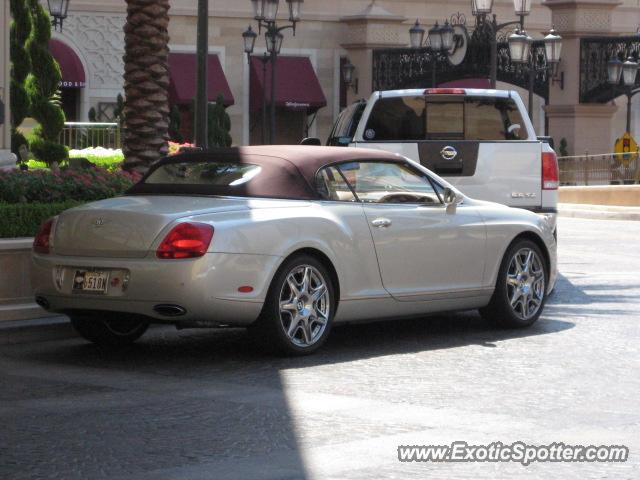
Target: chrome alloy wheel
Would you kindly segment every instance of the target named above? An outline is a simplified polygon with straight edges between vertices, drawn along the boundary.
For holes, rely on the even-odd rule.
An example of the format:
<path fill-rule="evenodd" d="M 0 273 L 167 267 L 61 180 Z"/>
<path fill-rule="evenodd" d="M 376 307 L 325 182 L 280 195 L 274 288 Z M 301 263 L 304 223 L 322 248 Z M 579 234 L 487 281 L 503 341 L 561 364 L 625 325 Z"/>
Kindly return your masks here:
<path fill-rule="evenodd" d="M 510 262 L 506 277 L 507 297 L 512 310 L 516 316 L 523 320 L 528 320 L 536 315 L 542 304 L 545 292 L 545 274 L 542 260 L 536 252 L 530 248 L 522 248 L 515 253 Z"/>
<path fill-rule="evenodd" d="M 329 320 L 331 304 L 329 291 L 326 281 L 317 269 L 309 265 L 298 265 L 289 272 L 280 292 L 279 301 L 280 322 L 288 339 L 295 345 L 299 347 L 308 347 L 314 344 L 321 338 Z"/>

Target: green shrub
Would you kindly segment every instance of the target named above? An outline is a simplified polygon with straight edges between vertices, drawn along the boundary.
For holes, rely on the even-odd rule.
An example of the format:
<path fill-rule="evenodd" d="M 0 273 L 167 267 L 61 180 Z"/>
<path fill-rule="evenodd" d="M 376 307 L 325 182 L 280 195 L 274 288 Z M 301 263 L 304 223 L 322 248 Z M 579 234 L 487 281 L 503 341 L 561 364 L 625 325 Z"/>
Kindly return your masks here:
<path fill-rule="evenodd" d="M 42 137 L 36 136 L 30 140 L 30 147 L 31 151 L 36 158 L 47 165 L 68 157 L 68 149 L 67 147 L 56 142 L 46 140 Z"/>
<path fill-rule="evenodd" d="M 69 208 L 79 205 L 82 202 L 68 201 L 59 203 L 46 203 L 14 204 L 0 203 L 0 238 L 30 237 L 35 236 L 41 223 L 51 217 L 56 215 Z"/>
<path fill-rule="evenodd" d="M 79 171 L 67 168 L 58 173 L 45 169 L 25 171 L 14 170 L 10 171 L 0 171 L 0 202 L 9 203 L 21 203 L 44 202 L 56 203 L 70 201 L 88 202 L 120 195 L 136 182 L 140 178 L 139 174 L 132 174 L 124 172 L 111 173 L 99 168 Z"/>

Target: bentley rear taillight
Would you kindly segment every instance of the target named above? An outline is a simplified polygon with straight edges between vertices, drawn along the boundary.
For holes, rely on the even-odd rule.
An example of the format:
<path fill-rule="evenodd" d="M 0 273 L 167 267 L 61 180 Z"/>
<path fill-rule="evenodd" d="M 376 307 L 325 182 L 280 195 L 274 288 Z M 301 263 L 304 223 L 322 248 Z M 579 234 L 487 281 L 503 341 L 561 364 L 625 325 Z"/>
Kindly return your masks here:
<path fill-rule="evenodd" d="M 39 230 L 34 239 L 33 248 L 33 252 L 41 254 L 50 254 L 51 241 L 52 229 L 53 231 L 54 217 L 46 221 L 41 225 Z"/>
<path fill-rule="evenodd" d="M 163 259 L 184 259 L 202 257 L 207 251 L 213 237 L 214 229 L 210 224 L 185 222 L 177 225 L 169 232 L 159 246 L 156 253 L 158 258 Z"/>

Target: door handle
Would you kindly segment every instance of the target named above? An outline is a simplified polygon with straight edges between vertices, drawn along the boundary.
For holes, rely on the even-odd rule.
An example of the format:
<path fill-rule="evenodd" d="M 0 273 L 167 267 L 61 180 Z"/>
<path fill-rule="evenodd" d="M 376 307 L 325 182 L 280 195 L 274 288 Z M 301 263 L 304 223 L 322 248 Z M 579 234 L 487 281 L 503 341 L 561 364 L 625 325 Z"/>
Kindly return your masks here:
<path fill-rule="evenodd" d="M 380 217 L 375 219 L 371 221 L 371 224 L 375 227 L 380 228 L 384 228 L 389 227 L 392 223 L 390 219 Z"/>

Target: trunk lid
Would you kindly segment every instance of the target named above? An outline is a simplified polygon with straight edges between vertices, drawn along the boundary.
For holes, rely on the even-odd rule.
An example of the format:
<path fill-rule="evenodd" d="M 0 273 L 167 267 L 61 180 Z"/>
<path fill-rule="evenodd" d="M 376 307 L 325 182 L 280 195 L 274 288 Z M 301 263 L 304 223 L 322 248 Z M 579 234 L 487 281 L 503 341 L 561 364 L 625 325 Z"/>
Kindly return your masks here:
<path fill-rule="evenodd" d="M 145 257 L 153 243 L 164 228 L 177 219 L 201 214 L 250 209 L 250 199 L 232 198 L 175 196 L 124 196 L 96 202 L 62 212 L 56 224 L 53 245 L 53 254 L 65 256 L 140 258 Z"/>

